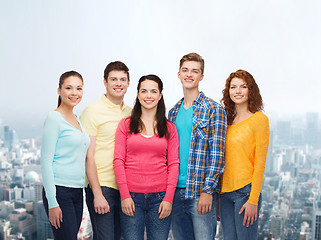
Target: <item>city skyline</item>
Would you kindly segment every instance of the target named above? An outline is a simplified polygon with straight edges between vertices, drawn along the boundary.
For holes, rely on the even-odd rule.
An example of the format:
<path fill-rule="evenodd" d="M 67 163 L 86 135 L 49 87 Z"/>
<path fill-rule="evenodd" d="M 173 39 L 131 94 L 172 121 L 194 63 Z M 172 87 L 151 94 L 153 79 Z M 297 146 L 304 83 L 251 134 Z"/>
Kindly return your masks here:
<path fill-rule="evenodd" d="M 287 119 L 277 117 L 271 121 L 270 143 L 267 158 L 262 192 L 263 198 L 259 222 L 259 240 L 285 240 L 289 239 L 307 240 L 318 239 L 321 235 L 321 198 L 320 194 L 321 174 L 320 115 L 316 113 L 307 113 L 304 118 Z M 1 221 L 0 236 L 9 236 L 14 239 L 29 240 L 37 239 L 41 240 L 51 236 L 50 225 L 41 201 L 41 188 L 42 190 L 40 162 L 41 139 L 30 138 L 21 140 L 14 144 L 13 139 L 13 129 L 8 126 L 4 128 L 4 138 L 0 135 L 0 217 Z M 80 239 L 91 239 L 91 231 L 89 215 L 85 210 L 83 224 L 80 233 Z M 222 232 L 218 229 L 217 240 L 222 239 Z"/>
<path fill-rule="evenodd" d="M 321 45 L 321 32 L 317 30 L 321 25 L 321 2 L 292 0 L 278 1 L 232 1 L 228 2 L 216 1 L 174 1 L 150 2 L 145 0 L 117 2 L 98 2 L 91 3 L 84 1 L 43 2 L 37 0 L 32 2 L 24 1 L 5 1 L 0 10 L 0 49 L 1 53 L 0 62 L 1 69 L 0 74 L 0 117 L 4 125 L 11 125 L 17 132 L 26 131 L 20 137 L 26 137 L 40 134 L 43 122 L 48 112 L 56 107 L 58 79 L 62 72 L 72 69 L 79 71 L 84 76 L 84 97 L 80 105 L 74 110 L 78 116 L 88 104 L 99 99 L 105 90 L 103 84 L 103 71 L 108 62 L 118 60 L 125 62 L 130 68 L 131 83 L 124 101 L 131 107 L 135 98 L 137 82 L 140 76 L 151 73 L 159 75 L 164 80 L 164 95 L 167 109 L 171 108 L 177 100 L 183 96 L 177 75 L 179 59 L 186 53 L 196 51 L 205 58 L 205 76 L 199 87 L 207 95 L 217 101 L 221 99 L 221 92 L 229 73 L 241 68 L 249 71 L 257 81 L 261 91 L 267 115 L 278 113 L 293 114 L 305 114 L 305 112 L 321 112 L 317 105 L 321 100 L 321 96 L 318 92 L 321 86 L 318 78 L 321 74 Z"/>

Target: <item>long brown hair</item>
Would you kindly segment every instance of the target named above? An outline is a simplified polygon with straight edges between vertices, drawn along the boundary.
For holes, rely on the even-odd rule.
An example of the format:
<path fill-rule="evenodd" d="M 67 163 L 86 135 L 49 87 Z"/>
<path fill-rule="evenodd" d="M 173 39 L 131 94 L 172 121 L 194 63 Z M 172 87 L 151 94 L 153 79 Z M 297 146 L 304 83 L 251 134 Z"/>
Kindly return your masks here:
<path fill-rule="evenodd" d="M 164 100 L 163 96 L 162 94 L 161 98 L 158 103 L 157 107 L 156 116 L 155 116 L 157 123 L 156 122 L 156 127 L 158 135 L 158 137 L 162 138 L 163 136 L 167 137 L 168 133 L 167 123 L 167 119 L 165 113 L 166 112 Z M 134 133 L 136 134 L 142 132 L 144 128 L 144 125 L 141 119 L 142 111 L 140 102 L 137 96 L 136 98 L 135 105 L 134 105 L 131 116 L 130 129 L 130 133 Z M 158 76 L 151 74 L 146 76 L 142 76 L 139 80 L 137 88 L 137 92 L 139 92 L 140 88 L 142 82 L 146 80 L 151 80 L 157 83 L 158 85 L 159 92 L 162 93 L 163 88 L 163 84 L 161 80 Z"/>
<path fill-rule="evenodd" d="M 223 97 L 220 102 L 224 105 L 225 111 L 227 115 L 227 119 L 228 125 L 231 125 L 236 115 L 235 103 L 232 101 L 229 94 L 230 84 L 233 78 L 238 78 L 244 80 L 247 86 L 249 91 L 248 102 L 248 110 L 253 113 L 263 110 L 263 103 L 259 88 L 255 81 L 255 80 L 252 75 L 248 72 L 244 70 L 239 70 L 235 72 L 232 72 L 229 76 L 226 81 L 225 87 L 222 92 L 223 93 Z"/>

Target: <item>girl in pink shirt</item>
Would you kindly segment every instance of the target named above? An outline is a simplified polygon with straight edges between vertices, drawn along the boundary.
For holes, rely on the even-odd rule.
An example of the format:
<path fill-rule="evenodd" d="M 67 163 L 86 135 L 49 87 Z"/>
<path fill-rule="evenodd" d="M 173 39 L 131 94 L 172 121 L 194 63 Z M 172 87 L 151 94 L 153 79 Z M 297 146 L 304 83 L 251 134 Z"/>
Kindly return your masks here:
<path fill-rule="evenodd" d="M 171 217 L 172 203 L 178 177 L 179 166 L 178 151 L 178 135 L 174 124 L 168 121 L 165 116 L 165 106 L 162 94 L 163 84 L 160 78 L 155 75 L 148 75 L 140 78 L 137 88 L 137 96 L 131 117 L 123 119 L 119 124 L 116 133 L 115 139 L 114 170 L 121 197 L 121 227 L 124 239 L 135 239 L 139 240 L 144 239 L 144 230 L 146 226 L 147 239 L 160 240 L 162 239 L 167 240 L 171 222 Z"/>

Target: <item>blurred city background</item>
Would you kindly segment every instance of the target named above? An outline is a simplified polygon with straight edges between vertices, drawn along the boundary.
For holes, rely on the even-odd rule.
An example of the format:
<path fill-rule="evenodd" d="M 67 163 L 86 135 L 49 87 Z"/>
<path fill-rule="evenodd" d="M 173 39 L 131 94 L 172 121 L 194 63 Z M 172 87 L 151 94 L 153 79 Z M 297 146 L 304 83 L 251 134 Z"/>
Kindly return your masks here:
<path fill-rule="evenodd" d="M 320 192 L 321 186 L 321 126 L 320 115 L 315 112 L 309 112 L 304 115 L 286 116 L 271 115 L 267 114 L 270 118 L 270 125 L 271 129 L 269 149 L 266 164 L 265 177 L 263 185 L 263 202 L 259 222 L 259 240 L 266 240 L 271 239 L 304 240 L 321 239 L 321 196 Z M 41 195 L 42 187 L 40 165 L 41 137 L 37 136 L 29 138 L 20 139 L 17 132 L 8 124 L 0 123 L 0 216 L 1 220 L 0 233 L 0 239 L 24 239 L 29 240 L 34 239 L 43 240 L 52 238 L 51 228 L 43 207 Z M 79 233 L 79 239 L 91 239 L 92 235 L 89 215 L 85 207 L 82 224 Z M 217 239 L 222 239 L 221 232 L 218 227 Z"/>
<path fill-rule="evenodd" d="M 36 239 L 43 240 L 52 238 L 49 222 L 41 203 L 42 177 L 39 168 L 42 127 L 46 115 L 56 107 L 58 80 L 62 73 L 69 70 L 79 71 L 84 76 L 84 94 L 82 102 L 74 110 L 78 116 L 87 105 L 99 99 L 105 91 L 103 84 L 103 70 L 110 61 L 121 60 L 129 66 L 131 81 L 124 101 L 132 107 L 135 98 L 137 81 L 143 75 L 152 73 L 160 76 L 164 83 L 164 97 L 168 110 L 183 96 L 180 83 L 177 77 L 179 58 L 190 52 L 198 52 L 205 60 L 204 80 L 200 84 L 200 89 L 208 96 L 220 102 L 226 78 L 231 72 L 241 69 L 249 71 L 257 81 L 265 104 L 265 113 L 269 117 L 271 133 L 263 189 L 263 203 L 260 216 L 260 239 L 287 239 L 296 240 L 321 239 L 321 168 L 321 93 L 321 43 L 321 1 L 285 0 L 249 0 L 237 1 L 204 0 L 150 1 L 146 0 L 102 1 L 71 0 L 59 1 L 24 0 L 1 0 L 0 15 L 0 192 L 0 239 Z M 88 214 L 86 208 L 78 239 L 90 239 L 92 234 Z M 216 237 L 222 239 L 221 232 Z"/>

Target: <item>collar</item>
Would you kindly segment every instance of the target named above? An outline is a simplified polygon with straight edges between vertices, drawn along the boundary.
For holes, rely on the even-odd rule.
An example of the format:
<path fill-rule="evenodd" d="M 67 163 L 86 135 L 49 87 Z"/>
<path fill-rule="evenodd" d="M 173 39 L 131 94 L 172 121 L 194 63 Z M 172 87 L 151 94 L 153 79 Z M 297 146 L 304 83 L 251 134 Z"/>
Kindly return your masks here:
<path fill-rule="evenodd" d="M 124 101 L 122 102 L 121 107 L 119 105 L 115 104 L 108 99 L 105 95 L 104 93 L 101 98 L 101 99 L 108 107 L 120 109 L 123 111 L 125 107 Z"/>

